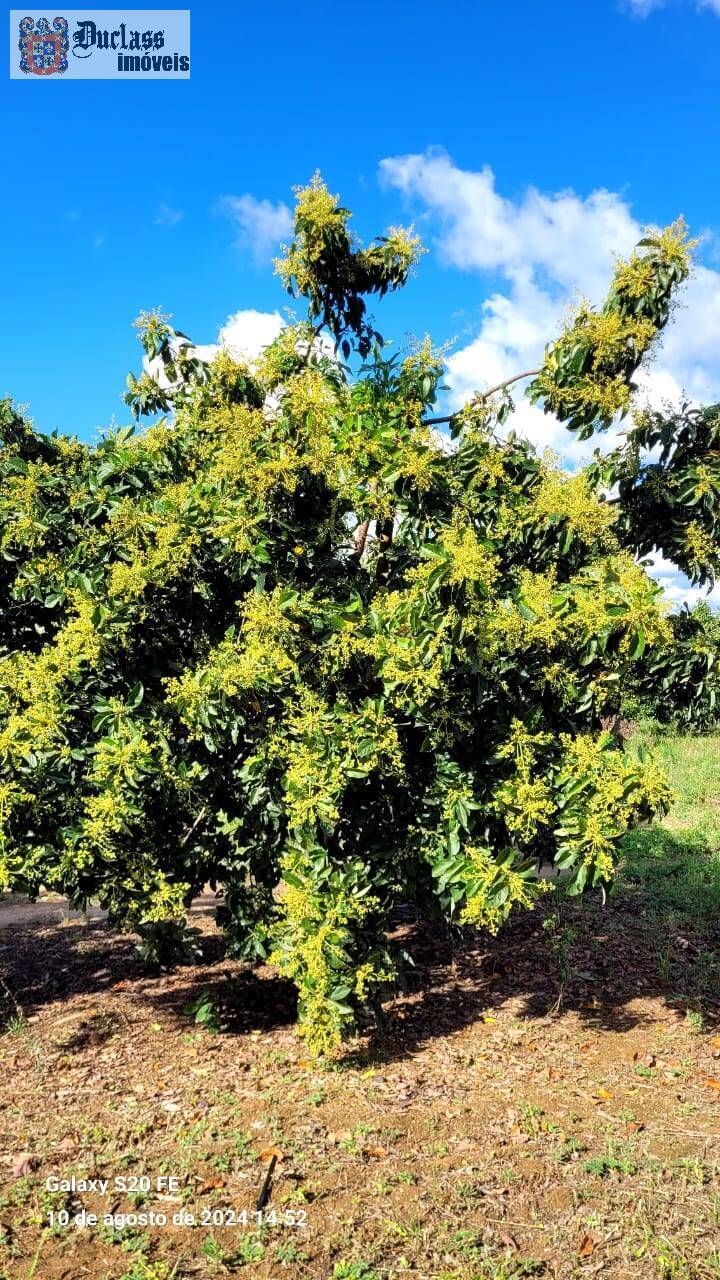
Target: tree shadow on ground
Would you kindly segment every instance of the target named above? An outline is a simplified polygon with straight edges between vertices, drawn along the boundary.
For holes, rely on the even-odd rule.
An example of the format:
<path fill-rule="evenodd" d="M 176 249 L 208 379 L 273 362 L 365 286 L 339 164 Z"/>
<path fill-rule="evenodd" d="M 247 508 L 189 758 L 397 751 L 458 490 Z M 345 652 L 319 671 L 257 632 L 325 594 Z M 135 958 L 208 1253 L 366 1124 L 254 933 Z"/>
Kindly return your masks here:
<path fill-rule="evenodd" d="M 0 930 L 0 970 L 7 1000 L 12 998 L 28 1016 L 46 1004 L 69 999 L 76 994 L 108 993 L 117 982 L 141 982 L 147 973 L 135 949 L 135 939 L 115 933 L 104 921 L 94 920 L 75 924 L 39 923 L 26 926 L 16 923 Z"/>
<path fill-rule="evenodd" d="M 0 1027 L 8 1007 L 14 1008 L 15 1001 L 28 1013 L 55 1001 L 66 1000 L 78 994 L 90 995 L 110 992 L 118 983 L 143 985 L 163 978 L 164 971 L 145 962 L 137 950 L 139 937 L 133 933 L 122 933 L 108 924 L 105 912 L 93 908 L 87 918 L 77 911 L 69 912 L 62 900 L 32 902 L 19 896 L 0 902 Z M 214 894 L 205 894 L 193 901 L 191 923 L 201 927 L 200 938 L 203 966 L 212 966 L 224 960 L 224 938 L 213 926 L 217 901 Z"/>
<path fill-rule="evenodd" d="M 123 1019 L 117 1014 L 101 1012 L 83 1019 L 73 1030 L 66 1039 L 60 1042 L 59 1046 L 66 1053 L 78 1053 L 88 1048 L 104 1044 L 122 1031 L 123 1027 Z"/>
<path fill-rule="evenodd" d="M 212 1002 L 213 1028 L 222 1034 L 242 1036 L 254 1031 L 264 1032 L 285 1026 L 294 1025 L 297 1019 L 297 995 L 292 983 L 278 977 L 268 969 L 256 971 L 246 966 L 235 971 L 224 975 L 207 977 L 191 968 L 186 968 L 176 974 L 175 981 L 164 990 L 157 990 L 150 997 L 155 1007 L 171 1014 L 181 1022 L 192 1024 L 196 1018 L 196 1010 L 206 999 Z"/>
<path fill-rule="evenodd" d="M 474 931 L 459 932 L 417 918 L 407 907 L 397 912 L 393 938 L 411 954 L 414 964 L 405 975 L 402 991 L 391 995 L 384 1005 L 385 1026 L 373 1039 L 373 1051 L 385 1060 L 403 1057 L 433 1040 L 475 1023 L 487 1012 L 511 1004 L 518 1018 L 551 1020 L 571 1013 L 597 1029 L 628 1030 L 649 1016 L 638 1002 L 651 997 L 672 1007 L 700 1011 L 707 1026 L 720 1022 L 720 860 L 698 834 L 680 835 L 652 827 L 627 837 L 617 890 L 605 904 L 597 893 L 580 900 L 563 899 L 559 892 L 548 894 L 534 912 L 516 913 L 496 938 Z M 234 1036 L 291 1025 L 297 1016 L 295 990 L 265 965 L 255 969 L 224 957 L 222 936 L 200 915 L 202 962 L 169 973 L 148 972 L 136 951 L 134 937 L 117 934 L 103 921 L 7 928 L 0 933 L 0 955 L 5 993 L 27 1016 L 49 1003 L 95 994 L 110 996 L 119 989 L 139 1002 L 164 1010 L 176 1024 L 193 1027 L 192 1004 L 206 993 L 213 1004 L 221 1032 Z M 110 1024 L 96 1025 L 90 1020 L 73 1050 L 94 1042 Z"/>
<path fill-rule="evenodd" d="M 600 1029 L 620 1031 L 639 1025 L 645 1017 L 637 1001 L 654 997 L 673 1007 L 698 1013 L 709 1028 L 720 1024 L 720 860 L 700 834 L 676 835 L 662 828 L 647 828 L 626 839 L 618 880 L 608 901 L 597 892 L 580 899 L 563 898 L 558 891 L 548 895 L 533 912 L 517 913 L 494 940 L 478 933 L 461 937 L 443 925 L 401 924 L 395 934 L 414 961 L 405 981 L 405 991 L 386 1005 L 388 1024 L 376 1040 L 380 1056 L 391 1058 L 415 1051 L 436 1036 L 450 1034 L 511 1002 L 519 1019 L 552 1019 L 571 1012 L 585 1024 Z"/>
<path fill-rule="evenodd" d="M 256 969 L 226 957 L 223 935 L 215 929 L 207 910 L 192 914 L 193 924 L 203 924 L 198 937 L 200 960 L 169 970 L 146 965 L 137 951 L 135 935 L 119 934 L 104 920 L 64 923 L 44 921 L 25 927 L 17 923 L 0 931 L 0 1029 L 20 1013 L 30 1018 L 45 1006 L 79 1000 L 78 1015 L 80 1022 L 62 1048 L 74 1053 L 110 1038 L 118 1028 L 106 1002 L 117 993 L 170 1014 L 173 1020 L 191 1029 L 195 1023 L 191 1007 L 207 994 L 215 1009 L 220 1032 L 238 1035 L 294 1024 L 297 1018 L 297 999 L 294 987 L 267 967 Z M 84 998 L 96 996 L 104 1000 L 103 1010 L 82 1015 Z"/>

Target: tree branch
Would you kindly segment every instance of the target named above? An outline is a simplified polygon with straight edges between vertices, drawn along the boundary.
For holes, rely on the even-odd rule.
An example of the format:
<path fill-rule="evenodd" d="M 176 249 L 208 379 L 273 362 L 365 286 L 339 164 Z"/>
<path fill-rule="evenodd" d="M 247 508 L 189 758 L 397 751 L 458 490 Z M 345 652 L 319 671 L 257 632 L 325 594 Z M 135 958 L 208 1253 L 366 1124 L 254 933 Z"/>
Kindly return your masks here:
<path fill-rule="evenodd" d="M 535 376 L 540 372 L 539 368 L 519 373 L 492 387 L 486 391 L 477 395 L 471 403 L 482 402 L 486 401 L 490 396 L 503 389 L 522 379 Z M 446 416 L 435 417 L 423 420 L 423 425 L 434 425 L 453 422 L 458 416 L 461 411 L 457 411 L 456 413 Z"/>
<path fill-rule="evenodd" d="M 394 513 L 384 520 L 376 522 L 376 535 L 378 539 L 379 550 L 377 564 L 377 579 L 379 583 L 383 583 L 387 575 L 387 551 L 392 543 L 394 534 L 395 515 Z"/>
<path fill-rule="evenodd" d="M 210 799 L 201 809 L 191 826 L 187 828 L 179 839 L 179 847 L 182 848 L 186 845 L 209 812 L 211 805 Z M 243 752 L 242 749 L 234 758 L 230 765 L 230 770 L 234 770 L 242 758 Z"/>
<path fill-rule="evenodd" d="M 355 544 L 353 554 L 359 561 L 364 553 L 370 526 L 370 519 L 366 519 L 358 527 L 355 533 Z M 372 480 L 369 487 L 372 493 L 377 492 L 377 480 Z"/>
<path fill-rule="evenodd" d="M 353 553 L 359 560 L 364 552 L 370 525 L 370 520 L 368 519 L 359 524 L 355 534 L 355 544 Z"/>
<path fill-rule="evenodd" d="M 539 373 L 540 369 L 532 369 L 516 374 L 475 397 L 471 403 L 486 401 L 490 396 L 522 379 L 535 376 Z M 369 519 L 362 522 L 356 530 L 353 555 L 360 561 L 364 553 L 371 521 Z M 422 425 L 435 425 L 452 422 L 459 415 L 460 410 L 454 414 L 424 419 Z M 386 523 L 384 543 L 386 547 L 392 540 L 392 529 L 388 532 Z M 375 492 L 377 488 L 376 481 L 370 484 L 371 491 Z"/>

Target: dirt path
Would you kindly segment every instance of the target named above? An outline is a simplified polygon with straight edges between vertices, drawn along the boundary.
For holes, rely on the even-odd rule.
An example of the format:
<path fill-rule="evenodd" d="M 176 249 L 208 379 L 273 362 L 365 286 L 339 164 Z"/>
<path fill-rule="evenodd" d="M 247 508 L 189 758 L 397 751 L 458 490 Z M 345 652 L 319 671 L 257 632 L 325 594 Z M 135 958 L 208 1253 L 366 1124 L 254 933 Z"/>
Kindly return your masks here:
<path fill-rule="evenodd" d="M 74 910 L 67 899 L 58 894 L 42 893 L 38 900 L 32 901 L 24 895 L 10 894 L 0 898 L 0 937 L 4 930 L 12 926 L 26 928 L 40 924 L 46 925 L 51 924 L 80 923 L 93 920 L 105 920 L 108 913 L 94 903 L 90 903 L 85 911 Z M 191 916 L 213 914 L 217 901 L 215 894 L 208 888 L 204 894 L 195 899 L 191 907 Z"/>
<path fill-rule="evenodd" d="M 91 904 L 86 913 L 72 910 L 67 899 L 55 894 L 42 895 L 39 899 L 33 902 L 24 896 L 12 894 L 0 899 L 0 936 L 8 927 L 15 926 L 26 928 L 39 924 L 47 925 L 52 923 L 60 924 L 69 920 L 78 922 L 88 919 L 104 919 L 107 914 Z"/>

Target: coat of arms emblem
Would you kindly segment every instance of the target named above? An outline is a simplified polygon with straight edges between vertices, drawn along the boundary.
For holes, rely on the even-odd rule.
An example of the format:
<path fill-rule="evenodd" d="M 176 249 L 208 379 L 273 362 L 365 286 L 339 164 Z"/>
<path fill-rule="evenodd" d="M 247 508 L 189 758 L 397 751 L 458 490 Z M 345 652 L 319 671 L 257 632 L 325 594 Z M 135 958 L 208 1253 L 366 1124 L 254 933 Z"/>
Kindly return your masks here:
<path fill-rule="evenodd" d="M 63 17 L 54 17 L 52 27 L 45 17 L 36 21 L 30 17 L 24 17 L 19 23 L 20 35 L 19 45 L 20 53 L 20 69 L 26 73 L 38 75 L 48 75 L 65 72 L 68 67 L 68 21 Z"/>

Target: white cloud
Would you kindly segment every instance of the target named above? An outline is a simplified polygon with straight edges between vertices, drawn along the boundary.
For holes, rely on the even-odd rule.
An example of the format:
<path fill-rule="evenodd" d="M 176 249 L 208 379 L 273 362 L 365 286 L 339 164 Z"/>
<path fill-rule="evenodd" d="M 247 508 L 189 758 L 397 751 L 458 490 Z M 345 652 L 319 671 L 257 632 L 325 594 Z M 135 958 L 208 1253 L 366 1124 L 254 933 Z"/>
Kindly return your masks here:
<path fill-rule="evenodd" d="M 500 270 L 512 280 L 546 272 L 552 282 L 568 291 L 578 288 L 592 296 L 602 290 L 607 280 L 609 250 L 625 251 L 633 245 L 638 227 L 626 203 L 615 194 L 601 188 L 584 200 L 570 190 L 549 196 L 531 187 L 518 202 L 501 196 L 496 190 L 494 174 L 488 165 L 478 172 L 458 169 L 446 153 L 436 149 L 423 154 L 384 159 L 379 167 L 384 180 L 410 197 L 419 197 L 430 211 L 439 217 L 442 230 L 438 248 L 445 263 L 467 270 Z"/>
<path fill-rule="evenodd" d="M 292 232 L 292 216 L 288 207 L 281 201 L 274 205 L 269 199 L 258 199 L 248 193 L 238 197 L 230 195 L 223 197 L 218 206 L 220 212 L 231 219 L 236 224 L 238 248 L 249 251 L 256 263 L 265 263 L 277 249 L 280 242 Z"/>
<path fill-rule="evenodd" d="M 266 313 L 251 309 L 238 311 L 229 317 L 219 331 L 218 343 L 227 349 L 233 357 L 239 360 L 249 362 L 257 358 L 265 347 L 277 337 L 285 323 L 278 312 Z"/>
<path fill-rule="evenodd" d="M 477 391 L 540 363 L 545 342 L 555 334 L 568 303 L 580 293 L 597 304 L 605 294 L 615 253 L 626 254 L 643 233 L 625 198 L 602 188 L 583 198 L 571 190 L 547 195 L 532 187 L 514 200 L 499 194 L 491 168 L 471 172 L 458 168 L 444 151 L 433 150 L 426 153 L 389 158 L 381 162 L 381 178 L 424 211 L 426 221 L 436 228 L 436 246 L 441 263 L 466 271 L 487 272 L 506 281 L 483 302 L 478 335 L 448 359 L 451 408 L 459 407 Z M 656 356 L 638 378 L 643 401 L 659 406 L 678 403 L 684 395 L 700 400 L 720 399 L 720 273 L 700 265 L 689 284 Z M 541 447 L 551 447 L 568 461 L 578 462 L 602 442 L 596 438 L 580 446 L 557 420 L 527 403 L 519 383 L 514 396 L 517 409 L 511 424 Z M 609 433 L 604 433 L 604 446 L 610 445 Z"/>
<path fill-rule="evenodd" d="M 222 349 L 226 349 L 238 362 L 251 364 L 277 336 L 285 323 L 278 312 L 267 313 L 247 308 L 230 315 L 220 328 L 216 342 L 207 344 L 192 344 L 195 354 L 202 360 L 211 361 Z M 157 357 L 150 361 L 145 357 L 142 365 L 155 379 L 163 389 L 172 385 L 166 374 L 162 361 Z"/>
<path fill-rule="evenodd" d="M 652 12 L 658 9 L 665 7 L 666 0 L 628 0 L 629 6 L 632 13 L 642 18 L 646 17 Z M 696 0 L 695 8 L 698 10 L 709 9 L 720 15 L 720 0 Z"/>
<path fill-rule="evenodd" d="M 631 11 L 641 17 L 645 17 L 651 12 L 656 9 L 663 7 L 665 0 L 629 0 Z"/>
<path fill-rule="evenodd" d="M 496 189 L 494 174 L 487 165 L 479 172 L 459 170 L 445 152 L 434 150 L 425 154 L 391 158 L 380 162 L 383 181 L 397 188 L 410 200 L 421 202 L 440 230 L 436 243 L 441 262 L 465 271 L 491 272 L 506 278 L 507 290 L 494 292 L 482 305 L 482 319 L 477 337 L 447 359 L 451 408 L 461 407 L 475 392 L 539 364 L 546 341 L 557 331 L 568 302 L 578 293 L 598 301 L 606 288 L 613 252 L 627 252 L 638 238 L 639 229 L 626 202 L 614 193 L 600 189 L 583 199 L 569 189 L 550 196 L 530 187 L 517 201 L 503 196 Z M 541 448 L 551 448 L 567 461 L 577 462 L 591 455 L 596 443 L 579 444 L 554 417 L 529 404 L 518 385 L 511 425 Z"/>
<path fill-rule="evenodd" d="M 648 364 L 638 372 L 635 380 L 638 385 L 637 401 L 658 409 L 677 407 L 684 401 L 695 405 L 720 402 L 720 273 L 698 264 L 684 291 L 674 315 Z"/>
<path fill-rule="evenodd" d="M 155 225 L 170 226 L 175 226 L 181 221 L 184 215 L 182 211 L 171 207 L 163 202 L 160 206 L 156 217 L 154 221 Z"/>
<path fill-rule="evenodd" d="M 548 195 L 531 188 L 514 200 L 499 194 L 491 168 L 468 172 L 457 167 L 446 153 L 435 149 L 424 154 L 388 158 L 380 163 L 382 181 L 402 192 L 434 232 L 438 257 L 448 267 L 491 275 L 493 290 L 482 304 L 477 336 L 450 355 L 447 362 L 450 408 L 459 408 L 477 392 L 540 364 L 545 343 L 554 337 L 569 302 L 580 293 L 595 303 L 602 301 L 611 272 L 614 254 L 626 254 L 644 231 L 622 195 L 601 189 L 582 197 L 570 190 Z M 720 272 L 699 265 L 689 283 L 653 359 L 638 376 L 638 399 L 657 407 L 677 406 L 684 398 L 705 403 L 720 400 Z M 590 456 L 596 447 L 612 448 L 622 428 L 579 444 L 561 423 L 528 402 L 520 382 L 514 390 L 515 411 L 509 425 L 541 448 L 552 448 L 566 464 L 574 465 Z M 671 564 L 659 562 L 653 571 L 674 604 L 706 598 L 706 591 L 693 587 Z M 720 604 L 719 587 L 709 598 Z"/>
<path fill-rule="evenodd" d="M 686 603 L 692 607 L 702 601 L 708 602 L 716 608 L 720 608 L 720 582 L 711 591 L 706 587 L 693 586 L 688 578 L 677 570 L 675 565 L 658 553 L 646 558 L 650 562 L 647 566 L 650 576 L 654 578 L 662 588 L 666 598 L 675 609 Z"/>
<path fill-rule="evenodd" d="M 477 390 L 497 384 L 521 371 L 536 367 L 548 334 L 556 330 L 561 308 L 555 299 L 530 281 L 520 281 L 512 286 L 511 297 L 495 292 L 483 305 L 483 317 L 479 335 L 470 343 L 449 356 L 447 363 L 451 408 L 456 409 L 471 399 Z M 564 456 L 576 451 L 568 431 L 553 416 L 532 405 L 522 393 L 522 384 L 518 384 L 515 397 L 516 410 L 511 419 L 511 428 L 531 439 L 540 449 L 549 448 Z"/>
<path fill-rule="evenodd" d="M 215 343 L 191 343 L 194 352 L 200 359 L 210 362 L 222 349 L 227 350 L 236 361 L 252 366 L 268 345 L 274 341 L 285 326 L 286 322 L 278 311 L 264 312 L 253 309 L 244 309 L 231 314 L 220 328 Z M 313 338 L 312 351 L 327 358 L 335 358 L 334 343 L 325 333 Z M 157 356 L 152 362 L 145 359 L 144 366 L 163 387 L 170 386 L 162 362 Z M 295 347 L 299 354 L 305 355 L 308 343 L 299 340 Z"/>
<path fill-rule="evenodd" d="M 698 264 L 682 296 L 680 305 L 664 336 L 658 366 L 672 371 L 689 395 L 702 401 L 720 396 L 720 272 Z"/>

